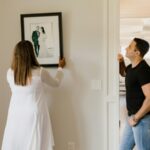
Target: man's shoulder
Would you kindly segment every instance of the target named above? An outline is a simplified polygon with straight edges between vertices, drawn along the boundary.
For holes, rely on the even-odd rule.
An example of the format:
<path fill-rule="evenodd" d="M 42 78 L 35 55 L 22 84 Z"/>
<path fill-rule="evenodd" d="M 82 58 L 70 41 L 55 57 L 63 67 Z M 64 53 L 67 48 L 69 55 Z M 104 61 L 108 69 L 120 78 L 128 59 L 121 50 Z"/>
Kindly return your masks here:
<path fill-rule="evenodd" d="M 146 74 L 150 76 L 150 67 L 146 61 L 145 60 L 143 61 L 142 62 L 138 68 L 137 69 L 137 73 L 139 74 L 140 73 L 144 75 L 146 75 Z"/>
<path fill-rule="evenodd" d="M 148 63 L 144 60 L 143 60 L 140 65 L 139 68 L 140 69 L 146 69 L 150 70 L 150 67 Z"/>
<path fill-rule="evenodd" d="M 36 32 L 37 31 L 33 31 L 32 34 L 35 34 Z"/>

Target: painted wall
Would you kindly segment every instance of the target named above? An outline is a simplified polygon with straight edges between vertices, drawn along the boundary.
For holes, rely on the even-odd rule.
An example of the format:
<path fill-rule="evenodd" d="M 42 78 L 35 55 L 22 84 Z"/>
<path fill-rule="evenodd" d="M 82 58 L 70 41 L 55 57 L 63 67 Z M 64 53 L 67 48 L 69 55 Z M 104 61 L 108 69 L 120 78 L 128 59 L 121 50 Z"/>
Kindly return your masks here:
<path fill-rule="evenodd" d="M 10 96 L 10 90 L 6 81 L 6 72 L 10 65 L 12 53 L 15 44 L 21 39 L 20 22 L 20 14 L 28 13 L 61 12 L 63 13 L 63 27 L 64 49 L 64 53 L 67 63 L 65 70 L 64 68 L 65 77 L 60 87 L 56 89 L 49 88 L 47 92 L 49 99 L 48 103 L 52 122 L 55 142 L 55 150 L 67 150 L 68 142 L 74 142 L 75 144 L 76 150 L 106 150 L 106 144 L 112 142 L 112 146 L 115 143 L 111 140 L 117 132 L 113 128 L 113 133 L 106 133 L 107 128 L 111 128 L 114 124 L 119 124 L 111 115 L 116 114 L 117 103 L 111 100 L 116 100 L 116 83 L 115 74 L 117 74 L 114 70 L 117 66 L 116 62 L 114 63 L 116 53 L 115 50 L 115 44 L 111 44 L 111 42 L 116 42 L 115 37 L 117 33 L 113 34 L 116 30 L 115 29 L 116 24 L 112 25 L 113 22 L 111 17 L 107 18 L 110 14 L 116 18 L 116 14 L 111 14 L 117 9 L 113 9 L 108 12 L 107 8 L 118 5 L 114 2 L 108 5 L 106 0 L 77 0 L 73 1 L 69 0 L 15 0 L 11 1 L 5 0 L 0 0 L 0 16 L 1 20 L 0 27 L 0 48 L 1 52 L 0 59 L 0 117 L 0 140 L 1 142 L 6 119 Z M 48 69 L 53 76 L 57 70 L 53 68 Z M 109 126 L 105 123 L 109 120 L 111 124 Z M 107 136 L 110 136 L 108 143 L 107 141 Z M 110 145 L 108 149 L 113 149 Z M 107 26 L 109 20 L 110 26 Z M 113 32 L 109 33 L 108 30 Z"/>

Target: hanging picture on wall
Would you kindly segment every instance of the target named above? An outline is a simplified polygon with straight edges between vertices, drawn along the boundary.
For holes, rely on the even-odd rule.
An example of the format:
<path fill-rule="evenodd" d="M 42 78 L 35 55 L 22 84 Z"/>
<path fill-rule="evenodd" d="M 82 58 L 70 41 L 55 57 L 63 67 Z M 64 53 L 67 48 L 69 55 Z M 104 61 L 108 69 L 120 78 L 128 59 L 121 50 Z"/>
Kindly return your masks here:
<path fill-rule="evenodd" d="M 32 42 L 34 49 L 35 55 L 37 58 L 37 59 L 41 66 L 50 67 L 57 67 L 59 62 L 59 58 L 63 58 L 63 48 L 62 29 L 62 14 L 61 12 L 57 12 L 55 13 L 48 13 L 28 14 L 21 14 L 20 18 L 21 20 L 21 32 L 22 40 L 28 40 Z"/>

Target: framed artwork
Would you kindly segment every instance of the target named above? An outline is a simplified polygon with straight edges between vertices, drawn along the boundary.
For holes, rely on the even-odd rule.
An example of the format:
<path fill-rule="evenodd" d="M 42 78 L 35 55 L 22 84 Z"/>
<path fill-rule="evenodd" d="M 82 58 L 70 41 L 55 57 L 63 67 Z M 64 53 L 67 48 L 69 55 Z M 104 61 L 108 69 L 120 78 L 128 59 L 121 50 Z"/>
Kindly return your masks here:
<path fill-rule="evenodd" d="M 20 15 L 21 23 L 21 34 L 22 40 L 28 40 L 32 42 L 34 49 L 35 55 L 37 58 L 37 59 L 41 66 L 48 67 L 57 67 L 59 62 L 59 58 L 63 58 L 63 45 L 62 26 L 62 14 L 61 12 L 57 12 L 55 13 L 46 13 L 26 14 L 22 14 Z"/>

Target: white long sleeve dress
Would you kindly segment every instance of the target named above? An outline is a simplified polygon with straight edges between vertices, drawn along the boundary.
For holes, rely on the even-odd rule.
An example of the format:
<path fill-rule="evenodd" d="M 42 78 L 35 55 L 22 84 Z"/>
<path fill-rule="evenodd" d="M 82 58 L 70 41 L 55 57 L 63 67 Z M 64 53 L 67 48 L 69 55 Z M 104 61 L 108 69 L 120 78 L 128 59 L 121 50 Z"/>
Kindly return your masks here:
<path fill-rule="evenodd" d="M 46 45 L 46 38 L 47 40 L 46 34 L 41 33 L 39 38 L 39 42 L 40 46 L 39 54 L 38 58 L 45 58 L 49 56 L 48 51 L 48 47 Z"/>
<path fill-rule="evenodd" d="M 50 120 L 49 113 L 46 101 L 46 97 L 44 93 L 44 84 L 47 84 L 51 86 L 59 86 L 60 83 L 63 77 L 63 73 L 61 68 L 59 68 L 55 77 L 55 78 L 51 77 L 49 73 L 45 69 L 41 68 L 32 71 L 32 80 L 30 85 L 25 86 L 21 86 L 15 85 L 14 80 L 14 76 L 13 72 L 10 68 L 7 73 L 7 79 L 11 89 L 12 93 L 10 104 L 9 108 L 7 121 L 3 139 L 2 148 L 2 150 L 52 150 L 53 148 L 54 143 L 52 129 Z"/>

